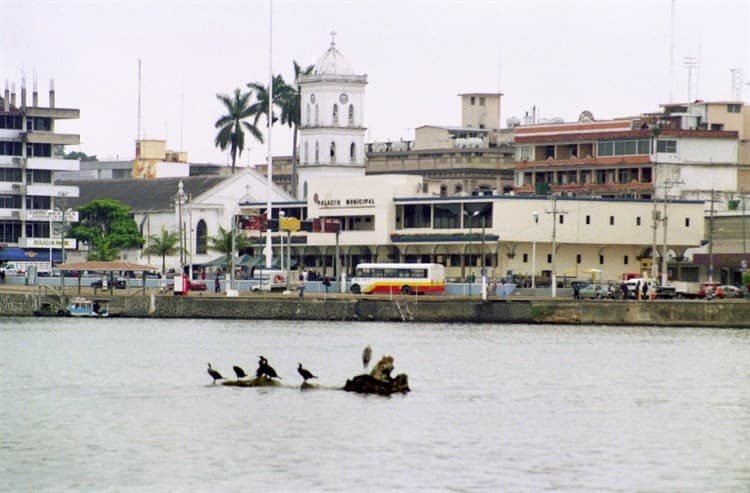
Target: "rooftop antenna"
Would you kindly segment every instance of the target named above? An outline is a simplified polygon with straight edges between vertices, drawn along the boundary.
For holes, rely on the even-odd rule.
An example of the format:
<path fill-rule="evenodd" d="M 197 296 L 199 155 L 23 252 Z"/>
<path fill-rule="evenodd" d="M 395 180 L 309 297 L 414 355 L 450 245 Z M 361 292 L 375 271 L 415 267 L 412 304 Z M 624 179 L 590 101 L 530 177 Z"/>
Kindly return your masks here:
<path fill-rule="evenodd" d="M 183 152 L 183 137 L 184 115 L 184 91 L 185 90 L 181 89 L 180 98 L 180 122 L 179 145 L 179 150 Z"/>
<path fill-rule="evenodd" d="M 141 87 L 142 83 L 141 74 L 141 59 L 138 59 L 138 89 L 137 112 L 137 136 L 136 140 L 139 141 L 141 140 Z"/>
<path fill-rule="evenodd" d="M 676 0 L 672 0 L 670 10 L 670 34 L 669 57 L 669 102 L 673 103 L 674 69 L 674 48 L 675 26 L 675 20 Z"/>
<path fill-rule="evenodd" d="M 693 69 L 698 69 L 698 63 L 697 58 L 692 56 L 688 56 L 683 58 L 684 66 L 687 69 L 688 73 L 687 98 L 688 103 L 692 101 L 692 89 Z"/>
<path fill-rule="evenodd" d="M 698 47 L 698 54 L 696 58 L 696 79 L 695 86 L 696 84 L 695 93 L 695 99 L 699 99 L 700 72 L 700 66 L 702 61 L 701 58 L 702 44 L 703 43 L 699 42 Z"/>

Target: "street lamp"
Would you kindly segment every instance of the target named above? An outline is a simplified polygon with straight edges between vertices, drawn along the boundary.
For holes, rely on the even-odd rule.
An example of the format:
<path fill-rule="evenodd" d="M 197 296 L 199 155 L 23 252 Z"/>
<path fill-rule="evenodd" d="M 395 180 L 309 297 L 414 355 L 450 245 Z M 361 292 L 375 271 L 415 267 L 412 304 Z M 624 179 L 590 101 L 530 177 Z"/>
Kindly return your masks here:
<path fill-rule="evenodd" d="M 464 209 L 463 214 L 468 218 L 469 224 L 469 231 L 468 254 L 469 260 L 470 270 L 469 274 L 471 274 L 471 270 L 473 265 L 472 262 L 471 252 L 472 242 L 472 230 L 473 222 L 474 218 L 478 215 L 480 211 L 475 211 L 472 213 L 468 213 L 470 212 Z M 468 288 L 468 293 L 471 297 L 471 290 L 472 286 L 470 280 Z"/>
<path fill-rule="evenodd" d="M 532 266 L 531 287 L 534 291 L 536 287 L 535 284 L 536 261 L 536 227 L 532 237 Z M 538 225 L 539 219 L 539 213 L 536 211 L 532 212 L 532 216 L 535 226 Z"/>

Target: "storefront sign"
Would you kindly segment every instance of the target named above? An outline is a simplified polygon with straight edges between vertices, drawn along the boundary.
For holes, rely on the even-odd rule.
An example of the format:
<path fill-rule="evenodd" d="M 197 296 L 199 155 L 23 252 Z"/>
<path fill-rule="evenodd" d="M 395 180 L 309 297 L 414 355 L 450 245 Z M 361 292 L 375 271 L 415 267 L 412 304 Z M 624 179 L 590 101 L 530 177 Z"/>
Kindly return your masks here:
<path fill-rule="evenodd" d="M 313 197 L 313 201 L 321 208 L 336 208 L 347 207 L 351 208 L 362 207 L 370 207 L 375 206 L 374 198 L 345 198 L 341 199 L 337 198 L 333 199 L 320 199 L 317 193 Z"/>
<path fill-rule="evenodd" d="M 46 248 L 61 249 L 61 238 L 19 238 L 18 246 L 24 248 Z M 77 240 L 73 238 L 65 238 L 65 249 L 75 249 L 77 246 Z"/>

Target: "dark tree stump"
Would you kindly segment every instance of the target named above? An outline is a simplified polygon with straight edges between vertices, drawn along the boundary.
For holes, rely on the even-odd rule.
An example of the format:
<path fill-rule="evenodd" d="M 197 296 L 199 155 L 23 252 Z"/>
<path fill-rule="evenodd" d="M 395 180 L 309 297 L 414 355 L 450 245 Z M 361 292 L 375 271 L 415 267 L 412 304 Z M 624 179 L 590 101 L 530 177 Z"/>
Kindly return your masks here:
<path fill-rule="evenodd" d="M 347 381 L 343 390 L 360 393 L 383 395 L 390 395 L 394 393 L 405 393 L 410 391 L 408 384 L 408 376 L 405 374 L 399 374 L 393 379 L 385 380 L 379 380 L 368 374 L 361 374 Z"/>

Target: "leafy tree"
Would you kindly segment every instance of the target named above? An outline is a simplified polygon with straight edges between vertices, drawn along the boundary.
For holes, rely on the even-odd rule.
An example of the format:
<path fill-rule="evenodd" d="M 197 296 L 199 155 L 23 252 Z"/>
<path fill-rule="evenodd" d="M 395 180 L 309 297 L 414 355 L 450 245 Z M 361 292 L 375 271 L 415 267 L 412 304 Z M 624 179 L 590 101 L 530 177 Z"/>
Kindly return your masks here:
<path fill-rule="evenodd" d="M 220 94 L 215 95 L 224 106 L 227 114 L 219 118 L 215 123 L 215 128 L 220 129 L 215 139 L 215 145 L 223 151 L 229 147 L 232 160 L 232 173 L 234 173 L 238 152 L 241 157 L 244 146 L 245 130 L 262 143 L 264 138 L 256 125 L 257 121 L 252 124 L 244 120 L 254 116 L 249 103 L 252 92 L 244 93 L 237 87 L 232 95 Z"/>
<path fill-rule="evenodd" d="M 216 236 L 208 238 L 208 248 L 226 255 L 226 271 L 228 272 L 231 267 L 231 260 L 234 253 L 248 248 L 251 246 L 249 241 L 245 236 L 237 235 L 235 239 L 235 250 L 232 249 L 232 241 L 233 233 L 230 229 L 229 231 L 219 226 L 219 230 Z"/>
<path fill-rule="evenodd" d="M 296 198 L 298 195 L 298 151 L 297 147 L 298 131 L 301 121 L 301 91 L 299 83 L 299 79 L 300 75 L 309 75 L 315 67 L 311 64 L 303 70 L 297 62 L 293 60 L 294 76 L 294 86 L 288 86 L 281 94 L 279 105 L 281 109 L 281 123 L 286 124 L 291 128 L 293 133 L 292 162 L 291 190 L 292 196 Z"/>
<path fill-rule="evenodd" d="M 89 245 L 89 260 L 113 260 L 117 258 L 121 249 L 126 248 L 136 248 L 142 246 L 144 241 L 134 220 L 130 213 L 130 207 L 126 206 L 115 200 L 105 199 L 103 200 L 95 200 L 78 208 L 79 216 L 79 222 L 70 228 L 69 235 Z"/>
<path fill-rule="evenodd" d="M 95 155 L 89 156 L 82 152 L 76 151 L 64 154 L 64 159 L 74 160 L 87 161 L 98 161 L 97 156 Z"/>
<path fill-rule="evenodd" d="M 180 237 L 179 232 L 168 232 L 166 227 L 162 226 L 161 231 L 159 235 L 150 235 L 148 239 L 149 244 L 144 250 L 144 254 L 153 255 L 160 255 L 162 259 L 162 274 L 166 272 L 165 261 L 166 256 L 170 256 L 178 253 L 182 250 L 178 244 L 180 241 Z"/>
<path fill-rule="evenodd" d="M 265 116 L 268 123 L 269 98 L 268 89 L 268 85 L 256 82 L 247 83 L 247 87 L 255 91 L 256 97 L 256 101 L 250 107 L 251 114 L 254 114 L 254 124 L 257 125 L 261 116 Z M 285 96 L 284 95 L 292 89 L 286 84 L 281 75 L 276 75 L 273 79 L 273 104 L 276 108 L 280 108 L 280 103 Z M 275 124 L 279 119 L 275 110 L 272 107 L 272 124 Z"/>

